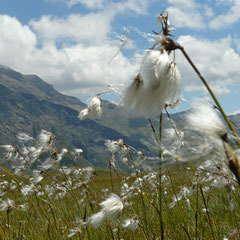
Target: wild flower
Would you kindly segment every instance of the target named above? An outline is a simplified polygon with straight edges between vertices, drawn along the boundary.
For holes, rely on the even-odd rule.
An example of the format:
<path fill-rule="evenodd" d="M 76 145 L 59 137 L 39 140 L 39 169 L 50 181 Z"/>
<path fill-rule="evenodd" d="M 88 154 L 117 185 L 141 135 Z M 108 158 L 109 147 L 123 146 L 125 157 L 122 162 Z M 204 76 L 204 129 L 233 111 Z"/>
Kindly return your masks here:
<path fill-rule="evenodd" d="M 43 177 L 42 174 L 41 176 L 39 171 L 35 171 L 34 176 L 33 177 L 29 179 L 29 181 L 35 184 L 40 183 L 38 182 L 42 181 Z"/>
<path fill-rule="evenodd" d="M 44 161 L 40 167 L 41 167 L 41 168 L 46 170 L 51 168 L 52 169 L 57 169 L 58 165 L 59 167 L 60 162 L 64 156 L 67 152 L 67 149 L 63 148 L 61 152 L 61 153 L 56 152 L 58 151 L 54 151 L 52 155 L 45 160 L 45 163 Z"/>
<path fill-rule="evenodd" d="M 18 140 L 24 143 L 33 139 L 33 138 L 28 135 L 25 133 L 18 133 L 17 136 Z"/>
<path fill-rule="evenodd" d="M 91 167 L 85 167 L 87 168 L 83 168 L 82 171 L 84 174 L 83 179 L 85 183 L 88 183 L 94 175 L 96 175 L 95 169 Z"/>
<path fill-rule="evenodd" d="M 86 109 L 84 109 L 80 112 L 78 118 L 79 116 L 80 120 L 84 120 L 89 118 L 90 119 L 94 119 L 101 118 L 102 114 L 102 108 L 101 99 L 99 95 L 97 95 L 88 99 L 88 105 Z"/>
<path fill-rule="evenodd" d="M 23 196 L 26 196 L 33 193 L 35 188 L 35 187 L 34 183 L 29 184 L 31 185 L 26 185 L 21 188 L 21 192 Z"/>
<path fill-rule="evenodd" d="M 123 204 L 121 198 L 115 194 L 111 194 L 109 198 L 108 198 L 99 205 L 102 207 L 102 212 L 103 210 L 106 216 L 106 219 L 110 220 L 114 220 L 119 214 L 123 209 Z"/>
<path fill-rule="evenodd" d="M 160 49 L 155 49 L 147 50 L 144 55 L 140 72 L 131 85 L 124 91 L 123 98 L 123 104 L 127 107 L 143 115 L 150 116 L 159 114 L 162 111 L 166 104 L 171 106 L 179 100 L 181 82 L 180 78 L 180 74 L 176 64 L 171 62 L 167 53 L 163 48 Z"/>
<path fill-rule="evenodd" d="M 105 144 L 110 152 L 113 154 L 119 152 L 123 155 L 127 155 L 125 154 L 127 153 L 129 149 L 127 145 L 124 143 L 123 139 L 118 139 L 117 141 L 113 140 L 106 140 Z"/>
<path fill-rule="evenodd" d="M 47 130 L 42 130 L 40 134 L 38 136 L 38 140 L 41 147 L 44 148 L 48 149 L 50 145 L 51 146 L 52 145 L 54 137 L 52 133 L 50 132 L 45 131 Z"/>
<path fill-rule="evenodd" d="M 8 199 L 5 200 L 0 203 L 0 211 L 11 211 L 14 207 L 15 209 L 15 202 L 12 200 L 8 198 Z"/>
<path fill-rule="evenodd" d="M 83 152 L 83 150 L 78 148 L 79 149 L 75 149 L 73 153 L 76 157 L 78 157 L 82 156 Z"/>
<path fill-rule="evenodd" d="M 4 148 L 5 149 L 7 153 L 6 152 L 5 159 L 7 160 L 11 160 L 13 157 L 14 159 L 18 158 L 19 154 L 17 148 L 11 145 L 1 145 L 0 147 Z"/>
<path fill-rule="evenodd" d="M 92 215 L 89 219 L 89 223 L 95 228 L 96 228 L 100 227 L 103 223 L 105 219 L 106 218 L 105 213 L 104 211 L 101 211 L 97 213 Z"/>
<path fill-rule="evenodd" d="M 17 208 L 18 209 L 22 211 L 27 211 L 27 203 L 23 203 L 25 204 L 18 205 Z"/>
<path fill-rule="evenodd" d="M 74 236 L 78 233 L 81 233 L 81 228 L 77 227 L 73 228 L 75 229 L 70 229 L 70 233 L 66 236 L 69 238 L 73 237 Z"/>
<path fill-rule="evenodd" d="M 185 200 L 185 201 L 187 204 L 189 209 L 191 208 L 190 199 L 189 201 L 189 196 L 191 196 L 195 190 L 195 185 L 192 185 L 194 186 L 190 189 L 189 189 L 186 187 L 182 187 L 180 193 L 176 196 L 174 196 L 174 200 L 173 201 L 169 206 L 170 209 L 174 207 L 177 203 L 177 202 L 181 200 Z"/>
<path fill-rule="evenodd" d="M 89 118 L 89 116 L 90 112 L 88 108 L 87 109 L 83 109 L 79 114 L 78 118 L 80 118 L 80 120 L 84 120 L 88 118 Z"/>
<path fill-rule="evenodd" d="M 225 140 L 225 139 L 227 135 L 227 130 L 225 126 L 220 118 L 212 106 L 203 101 L 195 101 L 193 104 L 193 109 L 187 116 L 187 121 L 195 130 L 210 136 L 218 138 Z"/>
<path fill-rule="evenodd" d="M 133 231 L 134 231 L 138 228 L 139 222 L 137 218 L 138 217 L 134 217 L 130 219 L 126 219 L 122 225 L 123 228 L 128 228 L 132 230 Z"/>
<path fill-rule="evenodd" d="M 101 211 L 93 215 L 89 218 L 89 222 L 93 227 L 97 228 L 102 225 L 102 224 L 104 220 L 109 220 L 111 221 L 116 219 L 123 209 L 124 205 L 123 207 L 122 199 L 120 197 L 115 194 L 111 194 L 109 198 L 108 198 L 104 201 L 100 203 L 101 209 Z"/>

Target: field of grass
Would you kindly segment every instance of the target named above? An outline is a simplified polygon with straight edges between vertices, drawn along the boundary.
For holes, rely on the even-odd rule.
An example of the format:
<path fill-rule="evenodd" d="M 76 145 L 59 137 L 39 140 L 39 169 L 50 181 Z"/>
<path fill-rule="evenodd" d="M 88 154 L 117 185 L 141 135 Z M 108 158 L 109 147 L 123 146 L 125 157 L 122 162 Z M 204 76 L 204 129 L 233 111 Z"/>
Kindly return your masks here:
<path fill-rule="evenodd" d="M 87 166 L 83 151 L 79 149 L 70 150 L 52 133 L 42 130 L 36 140 L 22 132 L 17 136 L 20 142 L 19 147 L 8 145 L 0 146 L 6 150 L 4 165 L 0 167 L 0 239 L 26 240 L 103 239 L 122 240 L 133 239 L 162 240 L 166 239 L 213 240 L 239 239 L 240 205 L 240 153 L 239 148 L 240 142 L 238 134 L 209 86 L 180 44 L 169 38 L 170 34 L 168 14 L 160 14 L 157 21 L 161 23 L 162 30 L 159 34 L 153 47 L 146 51 L 139 73 L 125 92 L 124 104 L 146 114 L 147 117 L 160 113 L 159 125 L 157 131 L 149 118 L 149 127 L 152 131 L 146 141 L 157 153 L 155 157 L 150 157 L 119 139 L 105 141 L 106 148 L 111 154 L 110 159 L 106 159 L 108 170 L 96 169 Z M 182 52 L 201 80 L 214 100 L 214 104 L 198 101 L 183 123 L 183 129 L 178 129 L 166 110 L 168 106 L 173 107 L 180 101 L 180 75 L 176 63 L 169 58 L 169 54 L 177 49 Z M 89 99 L 87 108 L 82 110 L 79 116 L 80 120 L 100 118 L 102 114 L 100 93 Z M 165 108 L 171 128 L 163 129 L 162 112 Z M 63 166 L 61 160 L 68 156 L 72 161 L 72 166 Z M 118 169 L 126 169 L 128 173 L 123 173 Z"/>
<path fill-rule="evenodd" d="M 240 218 L 239 208 L 240 200 L 240 190 L 234 187 L 230 179 L 228 185 L 213 187 L 214 179 L 209 179 L 215 175 L 197 171 L 191 166 L 179 165 L 170 169 L 165 164 L 161 170 L 161 183 L 159 179 L 159 172 L 152 171 L 131 175 L 125 173 L 98 169 L 71 167 L 62 167 L 58 170 L 46 172 L 35 171 L 31 174 L 26 173 L 18 176 L 2 166 L 0 187 L 2 199 L 0 205 L 0 239 L 112 239 L 223 239 L 234 233 L 237 237 L 228 239 L 238 239 L 237 231 Z M 120 196 L 123 207 L 113 219 L 105 219 L 100 226 L 96 228 L 91 223 L 90 217 L 101 210 L 100 203 L 109 197 L 112 192 Z M 223 176 L 217 176 L 225 181 L 229 180 Z"/>

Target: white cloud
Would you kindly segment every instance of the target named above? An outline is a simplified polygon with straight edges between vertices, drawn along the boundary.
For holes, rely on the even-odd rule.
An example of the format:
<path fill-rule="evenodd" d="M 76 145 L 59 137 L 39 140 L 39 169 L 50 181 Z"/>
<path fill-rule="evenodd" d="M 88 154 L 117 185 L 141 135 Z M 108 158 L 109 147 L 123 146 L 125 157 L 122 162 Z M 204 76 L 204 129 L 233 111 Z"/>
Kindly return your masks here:
<path fill-rule="evenodd" d="M 100 12 L 98 13 L 90 13 L 86 15 L 75 14 L 69 15 L 66 19 L 62 18 L 58 18 L 49 16 L 42 16 L 40 20 L 34 20 L 30 21 L 30 24 L 38 35 L 38 37 L 44 41 L 49 41 L 66 40 L 70 40 L 78 42 L 84 42 L 88 44 L 95 44 L 102 43 L 111 29 L 111 22 L 113 16 L 104 12 Z"/>
<path fill-rule="evenodd" d="M 84 94 L 93 94 L 106 89 L 108 81 L 119 85 L 129 80 L 131 76 L 136 70 L 136 65 L 124 56 L 119 51 L 120 44 L 106 38 L 111 29 L 111 25 L 112 17 L 111 12 L 108 16 L 100 12 L 95 14 L 79 15 L 70 15 L 67 19 L 53 18 L 49 16 L 44 16 L 38 21 L 31 21 L 31 25 L 35 33 L 27 26 L 20 23 L 17 19 L 4 15 L 0 15 L 0 63 L 26 74 L 37 74 L 46 81 L 54 85 L 55 88 L 66 94 L 78 96 Z M 64 42 L 65 38 L 76 41 L 71 45 L 59 45 L 57 41 L 61 40 Z M 115 54 L 116 56 L 109 66 L 109 61 Z M 39 39 L 41 39 L 41 47 L 38 46 Z"/>
<path fill-rule="evenodd" d="M 114 11 L 123 12 L 127 10 L 129 10 L 138 14 L 145 14 L 148 6 L 153 0 L 125 0 L 121 1 L 103 0 L 44 0 L 47 2 L 53 2 L 55 3 L 64 2 L 68 5 L 67 6 L 71 7 L 77 4 L 81 4 L 90 9 L 112 10 Z"/>
<path fill-rule="evenodd" d="M 204 20 L 203 15 L 200 10 L 200 9 L 204 8 L 198 4 L 193 0 L 168 0 L 168 3 L 173 4 L 165 10 L 168 12 L 171 23 L 176 27 L 180 28 L 182 27 L 186 27 L 195 29 L 200 30 L 205 28 L 205 24 Z M 203 14 L 209 14 L 206 10 Z"/>
<path fill-rule="evenodd" d="M 219 15 L 215 18 L 210 21 L 209 23 L 209 27 L 213 29 L 227 28 L 228 27 L 240 20 L 240 2 L 239 0 L 235 0 L 227 3 L 231 4 L 232 2 L 232 5 L 229 10 L 229 11 L 221 15 Z"/>
<path fill-rule="evenodd" d="M 84 0 L 45 0 L 45 2 L 51 2 L 55 3 L 64 2 L 70 7 L 71 7 L 77 4 L 82 4 L 89 8 L 94 9 L 101 8 L 110 1 L 106 0 L 86 0 L 88 1 Z"/>
<path fill-rule="evenodd" d="M 230 37 L 216 41 L 212 41 L 205 39 L 198 39 L 191 36 L 181 36 L 178 40 L 182 45 L 192 60 L 199 69 L 202 74 L 212 87 L 216 94 L 220 95 L 229 94 L 230 90 L 227 88 L 232 84 L 240 85 L 239 73 L 240 59 L 240 55 L 234 51 L 234 50 L 231 46 L 233 41 Z M 196 91 L 203 90 L 203 87 L 201 81 L 196 74 L 187 61 L 180 52 L 177 52 L 176 60 L 180 67 L 180 68 L 185 90 L 188 91 Z"/>
<path fill-rule="evenodd" d="M 234 43 L 236 46 L 239 53 L 240 53 L 240 39 L 236 38 L 235 40 L 234 38 Z"/>
<path fill-rule="evenodd" d="M 237 110 L 233 112 L 228 114 L 229 115 L 236 115 L 240 114 L 240 110 Z"/>
<path fill-rule="evenodd" d="M 1 62 L 6 64 L 7 65 L 12 65 L 17 66 L 17 64 L 22 61 L 20 60 L 26 58 L 25 53 L 26 52 L 30 55 L 34 50 L 37 40 L 35 34 L 31 31 L 29 27 L 25 25 L 23 27 L 21 24 L 17 19 L 10 17 L 7 15 L 0 15 L 0 56 Z"/>
<path fill-rule="evenodd" d="M 104 5 L 105 3 L 106 5 L 107 1 L 101 0 L 86 0 L 88 1 L 84 0 L 68 0 L 66 1 L 67 3 L 70 7 L 79 3 L 84 5 L 89 8 L 102 8 Z"/>

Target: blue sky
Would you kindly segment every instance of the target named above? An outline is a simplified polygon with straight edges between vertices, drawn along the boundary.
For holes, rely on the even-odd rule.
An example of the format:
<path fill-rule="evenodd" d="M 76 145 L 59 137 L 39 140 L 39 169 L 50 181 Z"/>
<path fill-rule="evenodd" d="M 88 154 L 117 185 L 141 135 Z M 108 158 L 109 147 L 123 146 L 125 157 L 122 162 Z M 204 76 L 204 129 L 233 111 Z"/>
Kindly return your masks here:
<path fill-rule="evenodd" d="M 156 25 L 157 16 L 163 11 L 168 11 L 171 25 L 175 28 L 174 39 L 180 42 L 213 88 L 226 112 L 231 113 L 240 109 L 240 0 L 234 0 L 157 0 L 47 0 L 1 0 L 0 5 L 0 64 L 8 66 L 25 74 L 37 74 L 44 80 L 54 86 L 60 92 L 85 99 L 90 96 L 103 91 L 107 89 L 107 83 L 111 84 L 119 91 L 129 84 L 138 71 L 142 54 L 151 44 L 149 40 L 152 29 L 159 31 L 159 25 Z M 181 72 L 182 80 L 182 94 L 186 102 L 180 104 L 178 111 L 187 109 L 193 98 L 204 97 L 208 95 L 197 76 L 180 53 L 176 51 L 176 61 Z M 123 40 L 125 44 L 122 48 Z"/>

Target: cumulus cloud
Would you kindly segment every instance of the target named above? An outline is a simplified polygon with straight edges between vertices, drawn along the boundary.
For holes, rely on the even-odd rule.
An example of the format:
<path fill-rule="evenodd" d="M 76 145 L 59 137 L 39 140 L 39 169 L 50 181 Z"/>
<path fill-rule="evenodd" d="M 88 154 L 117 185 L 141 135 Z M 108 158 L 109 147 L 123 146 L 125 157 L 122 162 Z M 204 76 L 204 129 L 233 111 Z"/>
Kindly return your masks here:
<path fill-rule="evenodd" d="M 34 20 L 30 21 L 29 25 L 23 25 L 16 19 L 6 15 L 0 15 L 0 64 L 6 65 L 25 74 L 36 74 L 52 85 L 58 90 L 64 93 L 76 96 L 93 94 L 106 89 L 109 83 L 113 84 L 118 87 L 130 80 L 136 73 L 137 69 L 137 65 L 134 59 L 129 59 L 124 56 L 120 50 L 123 45 L 120 41 L 113 41 L 108 37 L 112 30 L 111 26 L 115 16 L 126 11 L 135 11 L 137 15 L 145 13 L 148 4 L 147 0 L 137 6 L 138 0 L 129 0 L 115 3 L 107 9 L 96 12 L 83 15 L 79 14 L 72 14 L 64 18 L 49 16 L 43 16 L 38 20 Z"/>
<path fill-rule="evenodd" d="M 232 4 L 230 8 L 226 13 L 219 15 L 213 19 L 209 22 L 209 27 L 213 29 L 215 29 L 226 28 L 230 26 L 236 22 L 240 20 L 240 2 L 239 0 L 236 0 L 228 2 L 228 4 Z"/>
<path fill-rule="evenodd" d="M 170 17 L 171 23 L 176 27 L 186 27 L 195 29 L 200 30 L 206 28 L 205 24 L 203 14 L 209 14 L 209 9 L 204 12 L 202 11 L 203 12 L 200 11 L 203 7 L 198 4 L 193 0 L 167 0 L 169 1 L 167 2 L 171 4 L 166 10 L 168 13 Z"/>
<path fill-rule="evenodd" d="M 77 4 L 80 4 L 90 9 L 102 9 L 100 10 L 107 9 L 113 11 L 118 11 L 122 12 L 128 10 L 132 11 L 139 14 L 143 14 L 147 12 L 147 10 L 146 12 L 148 5 L 154 0 L 128 0 L 122 1 L 102 0 L 46 0 L 44 1 L 57 3 L 62 2 L 66 3 L 69 7 L 71 7 Z"/>
<path fill-rule="evenodd" d="M 112 31 L 112 25 L 116 15 L 128 11 L 138 14 L 145 14 L 150 0 L 145 0 L 141 1 L 137 0 L 126 0 L 117 2 L 108 1 L 108 5 L 104 8 L 87 14 L 72 14 L 63 18 L 51 16 L 43 16 L 38 20 L 34 20 L 30 21 L 29 25 L 23 25 L 15 18 L 5 15 L 0 15 L 0 64 L 6 65 L 23 73 L 28 74 L 36 74 L 51 84 L 58 90 L 64 93 L 77 96 L 94 94 L 107 88 L 107 84 L 111 83 L 118 87 L 128 83 L 135 75 L 139 66 L 139 55 L 132 59 L 126 58 L 119 49 L 122 45 L 118 42 L 109 39 L 109 35 Z M 217 94 L 229 94 L 228 86 L 231 84 L 239 84 L 239 74 L 240 58 L 238 53 L 233 49 L 232 44 L 236 46 L 240 46 L 238 39 L 233 39 L 230 37 L 216 41 L 212 41 L 205 39 L 200 39 L 190 36 L 182 36 L 177 40 L 183 45 L 206 79 L 210 82 Z M 210 8 L 203 8 L 200 12 L 200 6 L 193 0 L 168 0 L 171 6 L 168 10 L 180 12 L 175 15 L 169 12 L 171 22 L 175 25 L 194 27 L 200 29 L 205 27 L 202 17 L 199 15 L 201 11 L 206 11 L 205 15 L 214 15 Z M 178 52 L 176 58 L 181 70 L 184 86 L 186 91 L 201 91 L 204 89 L 200 81 L 182 55 Z M 105 0 L 99 1 L 99 3 L 106 3 Z M 96 0 L 87 2 L 89 4 L 95 2 Z M 75 2 L 81 3 L 81 1 L 75 0 Z M 195 13 L 194 17 L 191 15 Z"/>
<path fill-rule="evenodd" d="M 108 14 L 104 12 L 100 12 L 98 13 L 90 13 L 86 15 L 74 14 L 69 15 L 67 18 L 59 18 L 51 16 L 42 16 L 40 20 L 34 20 L 30 21 L 30 25 L 34 29 L 38 36 L 42 41 L 55 41 L 60 40 L 64 41 L 69 40 L 77 42 L 84 42 L 88 44 L 88 45 L 93 44 L 97 44 L 102 43 L 111 29 L 112 14 Z"/>
<path fill-rule="evenodd" d="M 232 47 L 233 42 L 234 40 L 230 37 L 218 40 L 219 41 L 211 41 L 207 39 L 198 39 L 194 37 L 190 36 L 180 36 L 178 40 L 184 47 L 186 51 L 199 69 L 202 74 L 210 84 L 216 94 L 220 95 L 229 94 L 231 91 L 227 88 L 232 84 L 240 85 L 239 72 L 240 60 L 240 56 Z M 185 91 L 198 91 L 204 89 L 200 80 L 195 73 L 188 63 L 184 58 L 180 52 L 177 52 L 177 62 L 179 63 L 184 85 Z"/>
<path fill-rule="evenodd" d="M 17 19 L 10 17 L 7 15 L 0 15 L 0 58 L 2 63 L 8 65 L 12 65 L 16 66 L 21 60 L 25 58 L 25 52 L 28 52 L 30 54 L 34 51 L 37 41 L 36 35 L 33 33 L 29 27 L 25 25 L 23 27 L 21 24 Z"/>
<path fill-rule="evenodd" d="M 107 1 L 101 0 L 86 0 L 88 1 L 84 0 L 65 0 L 66 2 L 70 7 L 79 3 L 84 5 L 89 8 L 101 8 L 105 5 L 103 4 L 107 4 Z"/>
<path fill-rule="evenodd" d="M 93 9 L 96 8 L 101 8 L 105 5 L 103 4 L 108 4 L 106 3 L 110 1 L 104 0 L 87 0 L 89 1 L 83 0 L 45 0 L 45 2 L 50 2 L 57 3 L 62 2 L 66 3 L 69 7 L 71 7 L 77 4 L 82 4 L 89 8 Z"/>

